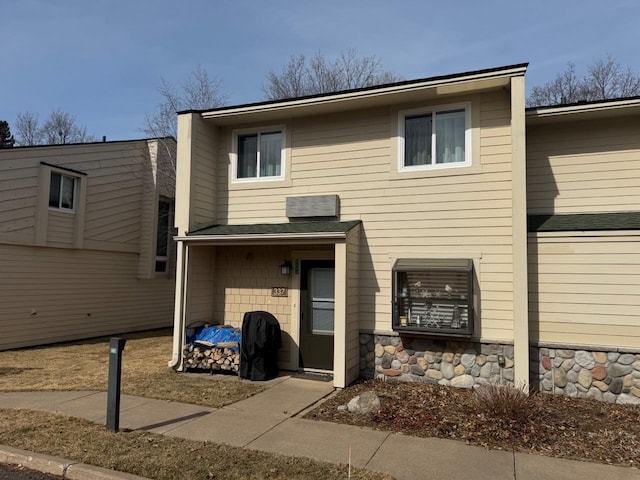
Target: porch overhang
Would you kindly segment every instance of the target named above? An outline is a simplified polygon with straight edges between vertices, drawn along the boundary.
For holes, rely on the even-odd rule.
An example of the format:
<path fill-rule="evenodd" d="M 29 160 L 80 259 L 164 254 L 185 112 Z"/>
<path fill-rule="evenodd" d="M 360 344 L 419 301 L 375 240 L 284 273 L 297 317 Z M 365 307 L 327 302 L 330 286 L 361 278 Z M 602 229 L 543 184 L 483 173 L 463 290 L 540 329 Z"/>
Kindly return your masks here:
<path fill-rule="evenodd" d="M 316 221 L 267 224 L 219 225 L 213 225 L 195 230 L 184 235 L 175 237 L 175 241 L 181 241 L 193 245 L 221 245 L 262 244 L 280 244 L 285 242 L 290 244 L 321 243 L 332 243 L 345 240 L 350 230 L 360 224 L 360 219 L 350 221 Z"/>

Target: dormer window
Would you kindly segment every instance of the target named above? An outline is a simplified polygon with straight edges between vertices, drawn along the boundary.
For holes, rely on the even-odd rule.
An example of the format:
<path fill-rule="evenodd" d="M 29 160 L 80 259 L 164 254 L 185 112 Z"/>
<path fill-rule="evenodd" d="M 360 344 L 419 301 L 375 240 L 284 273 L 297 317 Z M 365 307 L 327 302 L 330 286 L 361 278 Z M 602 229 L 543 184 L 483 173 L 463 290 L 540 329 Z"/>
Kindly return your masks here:
<path fill-rule="evenodd" d="M 51 171 L 49 197 L 49 207 L 52 208 L 64 210 L 74 210 L 75 195 L 77 179 L 74 177 Z"/>

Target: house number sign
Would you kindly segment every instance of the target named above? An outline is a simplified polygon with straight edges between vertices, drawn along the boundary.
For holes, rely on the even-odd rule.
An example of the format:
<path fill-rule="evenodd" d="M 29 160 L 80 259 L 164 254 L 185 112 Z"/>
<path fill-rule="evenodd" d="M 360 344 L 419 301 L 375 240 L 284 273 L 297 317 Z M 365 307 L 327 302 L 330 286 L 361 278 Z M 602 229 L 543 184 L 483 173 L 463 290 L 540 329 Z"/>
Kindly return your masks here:
<path fill-rule="evenodd" d="M 271 297 L 287 297 L 288 295 L 288 288 L 286 287 L 272 287 Z"/>

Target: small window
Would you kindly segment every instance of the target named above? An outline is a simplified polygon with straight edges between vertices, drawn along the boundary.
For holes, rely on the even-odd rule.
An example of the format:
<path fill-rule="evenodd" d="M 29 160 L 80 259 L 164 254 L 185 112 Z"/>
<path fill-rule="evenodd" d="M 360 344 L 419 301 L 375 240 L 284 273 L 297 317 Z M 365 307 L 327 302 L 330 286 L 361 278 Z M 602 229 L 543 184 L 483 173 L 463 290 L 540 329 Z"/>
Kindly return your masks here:
<path fill-rule="evenodd" d="M 456 109 L 445 109 L 417 110 L 401 112 L 399 119 L 399 170 L 405 171 L 466 166 L 471 164 L 469 116 L 469 108 L 458 108 Z"/>
<path fill-rule="evenodd" d="M 53 172 L 51 174 L 49 201 L 49 207 L 64 210 L 74 210 L 74 205 L 77 178 Z"/>
<path fill-rule="evenodd" d="M 162 273 L 167 271 L 170 246 L 171 242 L 171 225 L 173 214 L 172 210 L 173 204 L 169 198 L 160 197 L 158 204 L 157 231 L 156 251 L 155 272 Z"/>
<path fill-rule="evenodd" d="M 235 143 L 234 180 L 260 180 L 279 179 L 283 178 L 283 156 L 284 146 L 283 142 L 284 136 L 282 130 L 274 130 L 235 135 Z"/>
<path fill-rule="evenodd" d="M 473 332 L 473 260 L 461 259 L 444 260 L 436 259 L 427 260 L 421 259 L 404 259 L 396 261 L 393 271 L 393 330 L 459 336 L 471 336 Z"/>

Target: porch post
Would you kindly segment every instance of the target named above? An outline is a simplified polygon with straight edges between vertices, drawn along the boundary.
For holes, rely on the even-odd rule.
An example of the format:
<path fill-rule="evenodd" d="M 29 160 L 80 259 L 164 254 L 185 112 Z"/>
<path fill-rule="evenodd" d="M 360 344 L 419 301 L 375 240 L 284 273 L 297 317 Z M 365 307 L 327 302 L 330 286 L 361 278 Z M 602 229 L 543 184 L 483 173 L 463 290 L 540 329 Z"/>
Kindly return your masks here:
<path fill-rule="evenodd" d="M 334 386 L 338 388 L 343 388 L 347 386 L 346 368 L 347 352 L 347 294 L 346 290 L 347 284 L 347 247 L 345 242 L 335 244 L 335 294 L 334 327 Z"/>
<path fill-rule="evenodd" d="M 525 84 L 524 75 L 511 78 L 511 100 L 512 116 L 511 120 L 512 142 L 512 151 L 513 239 L 513 278 L 514 300 L 514 380 L 516 385 L 525 389 L 529 388 L 529 330 L 528 307 L 528 264 L 527 251 L 528 247 L 527 226 L 527 203 L 525 121 Z"/>

